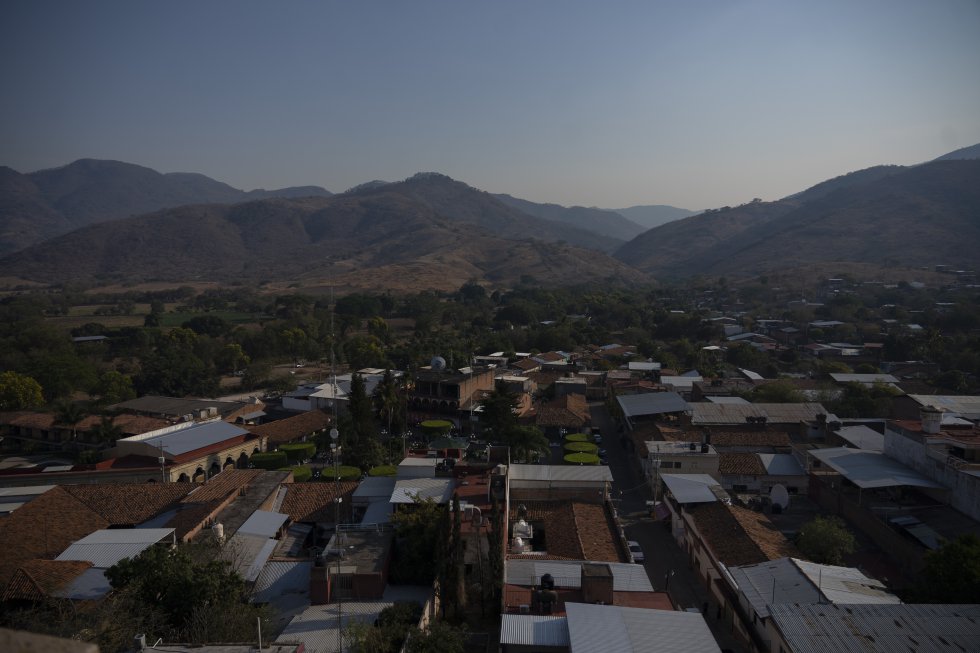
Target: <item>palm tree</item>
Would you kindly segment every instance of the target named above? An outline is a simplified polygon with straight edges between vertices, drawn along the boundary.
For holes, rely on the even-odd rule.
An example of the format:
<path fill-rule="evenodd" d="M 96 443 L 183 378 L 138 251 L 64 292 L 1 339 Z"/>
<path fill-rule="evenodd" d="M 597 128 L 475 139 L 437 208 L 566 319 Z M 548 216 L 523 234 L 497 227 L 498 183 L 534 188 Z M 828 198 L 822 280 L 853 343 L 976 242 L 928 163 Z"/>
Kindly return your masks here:
<path fill-rule="evenodd" d="M 123 429 L 115 423 L 113 418 L 102 416 L 99 423 L 89 430 L 98 443 L 112 446 L 119 438 L 123 436 Z"/>
<path fill-rule="evenodd" d="M 64 401 L 56 408 L 55 424 L 71 427 L 71 439 L 73 443 L 77 437 L 77 433 L 76 429 L 77 425 L 87 414 L 80 404 L 68 401 Z"/>
<path fill-rule="evenodd" d="M 549 441 L 537 427 L 529 426 L 527 427 L 514 427 L 507 432 L 507 441 L 513 453 L 513 460 L 524 460 L 531 462 L 533 453 L 549 455 L 550 451 Z"/>

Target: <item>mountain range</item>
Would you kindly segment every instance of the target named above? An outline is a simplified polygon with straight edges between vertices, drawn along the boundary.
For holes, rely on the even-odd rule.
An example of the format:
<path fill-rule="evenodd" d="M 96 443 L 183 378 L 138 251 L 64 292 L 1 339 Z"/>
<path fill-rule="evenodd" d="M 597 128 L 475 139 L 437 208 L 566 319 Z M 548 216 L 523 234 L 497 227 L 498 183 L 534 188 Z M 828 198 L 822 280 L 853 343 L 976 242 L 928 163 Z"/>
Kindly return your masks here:
<path fill-rule="evenodd" d="M 660 205 L 613 210 L 540 204 L 503 194 L 490 194 L 438 173 L 420 173 L 401 182 L 370 181 L 335 196 L 316 186 L 245 192 L 199 174 L 163 173 L 126 163 L 85 159 L 63 167 L 26 174 L 0 167 L 0 255 L 0 273 L 9 284 L 27 281 L 56 284 L 71 280 L 83 283 L 198 280 L 268 284 L 334 285 L 362 288 L 455 289 L 470 279 L 502 286 L 533 279 L 543 284 L 631 283 L 699 274 L 750 275 L 811 263 L 849 261 L 894 266 L 938 264 L 976 266 L 980 232 L 980 145 L 916 166 L 878 166 L 836 177 L 779 200 L 699 212 Z"/>

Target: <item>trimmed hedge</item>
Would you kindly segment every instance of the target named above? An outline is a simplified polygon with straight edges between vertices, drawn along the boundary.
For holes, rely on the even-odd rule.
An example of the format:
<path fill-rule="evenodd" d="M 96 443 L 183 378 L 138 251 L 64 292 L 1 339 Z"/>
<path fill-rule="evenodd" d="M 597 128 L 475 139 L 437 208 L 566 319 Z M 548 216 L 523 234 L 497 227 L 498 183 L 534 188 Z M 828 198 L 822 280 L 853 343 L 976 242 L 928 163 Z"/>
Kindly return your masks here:
<path fill-rule="evenodd" d="M 298 466 L 290 468 L 293 473 L 295 483 L 296 482 L 304 482 L 309 481 L 312 477 L 312 469 L 308 466 Z"/>
<path fill-rule="evenodd" d="M 597 455 L 580 452 L 566 455 L 564 458 L 565 462 L 571 464 L 586 464 L 595 465 L 599 464 L 599 459 Z"/>
<path fill-rule="evenodd" d="M 269 452 L 253 454 L 250 459 L 251 464 L 256 468 L 272 471 L 277 470 L 284 467 L 288 467 L 288 462 L 287 453 L 280 451 L 275 452 Z"/>
<path fill-rule="evenodd" d="M 341 481 L 359 480 L 362 475 L 361 470 L 357 467 L 346 465 L 340 465 L 337 470 Z M 325 481 L 334 481 L 334 468 L 331 466 L 325 466 L 322 468 L 320 480 Z"/>
<path fill-rule="evenodd" d="M 372 477 L 380 477 L 395 476 L 397 472 L 397 466 L 393 465 L 382 465 L 369 469 L 368 475 Z"/>
<path fill-rule="evenodd" d="M 575 453 L 587 453 L 594 454 L 598 451 L 598 447 L 594 444 L 587 442 L 572 442 L 564 445 L 564 450 Z"/>
<path fill-rule="evenodd" d="M 583 433 L 573 433 L 565 436 L 566 441 L 571 442 L 590 442 L 590 438 L 587 434 Z"/>
<path fill-rule="evenodd" d="M 316 452 L 316 445 L 313 443 L 293 443 L 291 444 L 284 444 L 279 446 L 279 451 L 285 452 L 290 462 L 296 462 L 302 460 L 307 460 L 312 459 Z"/>
<path fill-rule="evenodd" d="M 442 437 L 449 433 L 453 426 L 452 422 L 445 420 L 429 420 L 421 422 L 420 426 L 424 434 L 431 439 Z"/>

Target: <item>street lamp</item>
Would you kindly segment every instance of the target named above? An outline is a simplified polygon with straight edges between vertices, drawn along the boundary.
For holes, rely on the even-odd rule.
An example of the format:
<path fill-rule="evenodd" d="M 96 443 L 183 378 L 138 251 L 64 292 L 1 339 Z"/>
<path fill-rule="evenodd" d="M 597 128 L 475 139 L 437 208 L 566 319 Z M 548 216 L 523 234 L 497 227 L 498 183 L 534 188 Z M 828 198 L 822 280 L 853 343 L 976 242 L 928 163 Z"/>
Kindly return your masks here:
<path fill-rule="evenodd" d="M 337 574 L 333 589 L 336 593 L 336 600 L 338 608 L 337 643 L 338 651 L 343 652 L 342 633 L 342 607 L 339 588 L 341 571 L 340 538 L 340 507 L 341 501 L 339 481 L 339 446 L 338 442 L 339 432 L 337 428 L 330 428 L 329 435 L 331 441 L 330 445 L 334 467 L 335 495 L 335 533 L 334 538 L 337 555 Z"/>

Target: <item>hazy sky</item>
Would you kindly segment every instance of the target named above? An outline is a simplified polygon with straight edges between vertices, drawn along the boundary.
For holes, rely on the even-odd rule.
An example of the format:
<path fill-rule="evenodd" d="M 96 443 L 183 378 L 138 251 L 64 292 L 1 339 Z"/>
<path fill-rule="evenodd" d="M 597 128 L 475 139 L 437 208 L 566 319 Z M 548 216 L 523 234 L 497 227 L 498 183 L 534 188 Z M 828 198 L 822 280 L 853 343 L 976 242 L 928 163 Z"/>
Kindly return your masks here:
<path fill-rule="evenodd" d="M 466 2 L 323 0 L 305 2 L 4 0 L 0 5 L 0 163 L 24 172 L 58 166 L 83 157 L 118 159 L 166 171 L 200 172 L 244 189 L 317 183 L 335 192 L 372 179 L 399 180 L 419 171 L 439 171 L 479 188 L 534 200 L 612 208 L 661 202 L 694 209 L 781 197 L 838 174 L 882 163 L 913 164 L 980 141 L 980 0 L 927 0 L 584 2 L 539 0 Z"/>

